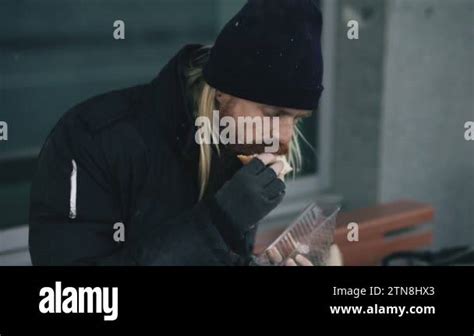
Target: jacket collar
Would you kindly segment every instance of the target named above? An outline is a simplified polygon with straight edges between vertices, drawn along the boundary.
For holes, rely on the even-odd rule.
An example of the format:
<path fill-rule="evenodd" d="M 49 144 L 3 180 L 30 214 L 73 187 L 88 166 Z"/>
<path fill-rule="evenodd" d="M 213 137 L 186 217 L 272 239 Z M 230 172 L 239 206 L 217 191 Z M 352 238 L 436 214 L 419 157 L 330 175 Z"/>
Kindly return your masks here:
<path fill-rule="evenodd" d="M 187 93 L 186 76 L 186 69 L 191 53 L 203 46 L 194 44 L 185 46 L 168 63 L 151 83 L 150 87 L 150 94 L 152 98 L 152 111 L 151 109 L 152 120 L 156 120 L 159 124 L 172 144 L 174 144 L 185 160 L 191 161 L 196 165 L 199 159 L 199 146 L 195 141 L 196 126 L 192 100 L 190 99 L 191 95 Z M 242 165 L 236 155 L 228 151 L 225 147 L 221 147 L 221 153 L 219 156 L 212 145 L 212 160 L 211 171 L 207 195 L 212 194 L 222 186 Z M 153 121 L 152 125 L 156 125 Z"/>

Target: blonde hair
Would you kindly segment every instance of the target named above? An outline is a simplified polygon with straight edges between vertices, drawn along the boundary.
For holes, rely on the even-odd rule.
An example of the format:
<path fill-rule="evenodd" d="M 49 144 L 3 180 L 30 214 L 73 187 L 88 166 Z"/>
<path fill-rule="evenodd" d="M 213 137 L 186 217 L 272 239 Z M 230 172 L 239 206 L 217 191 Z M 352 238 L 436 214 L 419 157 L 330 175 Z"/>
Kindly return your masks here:
<path fill-rule="evenodd" d="M 206 117 L 212 120 L 213 111 L 216 110 L 216 89 L 207 84 L 203 77 L 203 67 L 208 58 L 210 46 L 204 46 L 198 50 L 194 56 L 190 60 L 187 71 L 187 83 L 189 92 L 192 96 L 194 104 L 194 111 L 195 117 Z M 212 157 L 212 150 L 211 145 L 201 142 L 200 146 L 199 169 L 198 173 L 200 193 L 199 194 L 199 199 L 203 198 L 207 187 L 210 174 Z M 289 151 L 287 158 L 290 164 L 293 168 L 293 178 L 300 169 L 302 165 L 302 158 L 299 140 L 300 138 L 307 142 L 296 124 L 292 140 L 290 144 Z M 206 127 L 211 127 L 207 130 L 213 137 L 217 136 L 218 130 L 213 130 L 210 122 Z M 218 145 L 214 144 L 217 152 L 220 153 Z"/>

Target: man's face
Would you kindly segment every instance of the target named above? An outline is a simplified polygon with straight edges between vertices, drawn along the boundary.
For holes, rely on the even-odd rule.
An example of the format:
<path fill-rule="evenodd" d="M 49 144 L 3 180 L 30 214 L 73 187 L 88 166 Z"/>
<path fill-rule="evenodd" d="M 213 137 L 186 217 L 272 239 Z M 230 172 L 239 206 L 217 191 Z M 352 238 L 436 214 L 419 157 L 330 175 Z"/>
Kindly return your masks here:
<path fill-rule="evenodd" d="M 261 131 L 255 125 L 242 129 L 237 126 L 236 133 L 239 137 L 239 131 L 244 133 L 242 136 L 247 139 L 248 132 L 252 132 L 254 141 L 250 142 L 246 141 L 245 144 L 235 144 L 229 145 L 230 149 L 239 154 L 249 155 L 262 153 L 268 145 L 267 142 L 260 144 L 256 143 L 255 139 L 264 138 L 269 136 L 278 141 L 278 151 L 274 154 L 281 155 L 288 154 L 290 143 L 292 139 L 296 123 L 299 119 L 311 116 L 312 111 L 272 106 L 258 103 L 236 97 L 217 91 L 216 98 L 219 104 L 220 117 L 231 117 L 235 120 L 235 124 L 238 125 L 238 120 L 247 117 L 261 119 L 263 128 Z M 264 129 L 267 125 L 269 130 Z"/>

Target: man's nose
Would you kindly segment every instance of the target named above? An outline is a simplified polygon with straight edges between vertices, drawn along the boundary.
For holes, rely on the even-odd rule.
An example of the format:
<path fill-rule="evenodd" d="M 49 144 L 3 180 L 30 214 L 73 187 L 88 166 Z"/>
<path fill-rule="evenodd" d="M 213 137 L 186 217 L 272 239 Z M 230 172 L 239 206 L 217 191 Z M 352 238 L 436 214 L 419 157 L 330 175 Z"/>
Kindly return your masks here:
<path fill-rule="evenodd" d="M 285 117 L 284 118 L 280 118 L 279 127 L 279 139 L 280 143 L 285 144 L 289 144 L 293 136 L 294 128 L 294 122 L 293 118 Z"/>

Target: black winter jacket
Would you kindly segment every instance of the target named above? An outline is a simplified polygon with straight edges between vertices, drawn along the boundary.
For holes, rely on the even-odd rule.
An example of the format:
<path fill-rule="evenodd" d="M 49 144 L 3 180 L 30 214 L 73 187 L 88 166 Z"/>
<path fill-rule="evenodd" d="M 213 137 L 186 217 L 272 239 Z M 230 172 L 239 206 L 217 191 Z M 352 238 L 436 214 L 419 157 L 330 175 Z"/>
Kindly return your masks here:
<path fill-rule="evenodd" d="M 199 149 L 194 140 L 195 129 L 192 108 L 186 90 L 184 70 L 191 54 L 201 46 L 189 44 L 177 54 L 151 83 L 100 95 L 77 105 L 64 115 L 48 136 L 39 157 L 38 168 L 31 191 L 29 244 L 33 265 L 244 265 L 249 263 L 255 231 L 241 241 L 225 232 L 225 224 L 208 201 L 212 195 L 240 166 L 238 159 L 232 156 L 213 158 L 209 193 L 203 201 L 198 200 L 198 169 Z M 116 241 L 113 236 L 120 228 L 120 222 L 125 228 L 125 241 Z"/>

